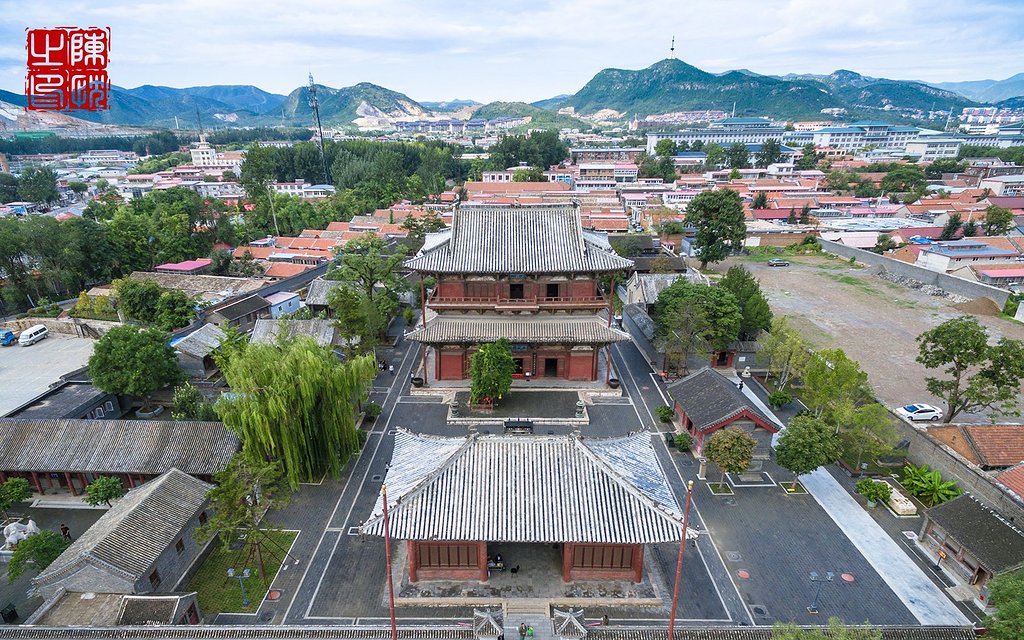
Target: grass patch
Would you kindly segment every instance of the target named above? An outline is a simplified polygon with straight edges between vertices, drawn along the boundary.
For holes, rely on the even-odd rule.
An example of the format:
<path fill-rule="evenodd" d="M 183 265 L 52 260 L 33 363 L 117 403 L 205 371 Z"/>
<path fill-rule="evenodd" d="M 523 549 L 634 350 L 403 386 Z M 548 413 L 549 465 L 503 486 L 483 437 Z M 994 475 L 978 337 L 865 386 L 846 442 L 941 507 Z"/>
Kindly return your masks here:
<path fill-rule="evenodd" d="M 207 557 L 184 591 L 196 591 L 201 611 L 205 615 L 213 615 L 223 612 L 253 612 L 259 607 L 285 558 L 282 548 L 287 551 L 299 533 L 292 531 L 272 531 L 264 538 L 262 546 L 267 579 L 265 583 L 259 578 L 255 556 L 250 558 L 251 543 L 247 543 L 239 550 L 224 549 L 219 544 Z M 239 572 L 246 568 L 250 569 L 251 575 L 243 581 L 250 603 L 248 608 L 242 606 L 243 599 L 238 579 L 227 577 L 227 571 L 230 567 Z"/>
<path fill-rule="evenodd" d="M 712 494 L 717 495 L 732 495 L 733 493 L 732 487 L 727 483 L 708 483 L 708 487 Z"/>
<path fill-rule="evenodd" d="M 807 490 L 805 488 L 801 483 L 797 482 L 796 486 L 794 488 L 791 483 L 783 483 L 782 485 L 785 490 L 787 494 L 807 494 Z"/>

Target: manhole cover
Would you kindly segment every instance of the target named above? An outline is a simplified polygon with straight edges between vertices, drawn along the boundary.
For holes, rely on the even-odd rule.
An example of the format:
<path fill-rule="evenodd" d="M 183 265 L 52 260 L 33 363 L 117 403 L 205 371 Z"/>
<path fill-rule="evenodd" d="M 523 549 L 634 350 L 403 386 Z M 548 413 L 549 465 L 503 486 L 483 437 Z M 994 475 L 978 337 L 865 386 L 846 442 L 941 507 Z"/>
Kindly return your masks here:
<path fill-rule="evenodd" d="M 842 580 L 846 582 L 851 583 L 855 581 L 855 576 L 849 573 L 842 573 L 841 576 Z"/>
<path fill-rule="evenodd" d="M 756 616 L 763 617 L 768 617 L 768 610 L 764 606 L 760 605 L 752 605 L 751 610 Z"/>
<path fill-rule="evenodd" d="M 740 570 L 737 572 L 737 576 L 741 579 L 748 579 L 750 578 L 750 574 L 748 571 L 744 570 Z"/>
<path fill-rule="evenodd" d="M 267 595 L 267 601 L 278 601 L 282 595 L 282 591 L 278 590 L 270 590 Z"/>
<path fill-rule="evenodd" d="M 258 618 L 261 623 L 265 624 L 269 623 L 273 620 L 275 616 L 274 612 L 270 611 L 265 611 L 259 615 Z"/>
<path fill-rule="evenodd" d="M 737 562 L 742 560 L 742 556 L 739 552 L 731 551 L 727 551 L 726 556 L 728 560 L 733 562 Z"/>
<path fill-rule="evenodd" d="M 736 506 L 736 500 L 733 498 L 727 498 L 724 500 L 724 504 L 728 506 Z"/>
<path fill-rule="evenodd" d="M 374 482 L 382 482 L 383 480 L 383 476 L 381 475 L 373 475 L 371 479 Z"/>

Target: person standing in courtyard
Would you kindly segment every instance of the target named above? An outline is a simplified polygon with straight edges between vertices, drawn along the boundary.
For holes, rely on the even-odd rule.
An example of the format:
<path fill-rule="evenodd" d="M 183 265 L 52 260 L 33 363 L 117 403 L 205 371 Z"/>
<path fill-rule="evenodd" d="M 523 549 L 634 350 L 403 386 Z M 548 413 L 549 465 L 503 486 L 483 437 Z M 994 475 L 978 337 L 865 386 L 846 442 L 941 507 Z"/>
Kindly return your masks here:
<path fill-rule="evenodd" d="M 68 541 L 72 540 L 70 533 L 70 530 L 65 523 L 61 523 L 60 527 L 60 531 L 63 538 Z"/>

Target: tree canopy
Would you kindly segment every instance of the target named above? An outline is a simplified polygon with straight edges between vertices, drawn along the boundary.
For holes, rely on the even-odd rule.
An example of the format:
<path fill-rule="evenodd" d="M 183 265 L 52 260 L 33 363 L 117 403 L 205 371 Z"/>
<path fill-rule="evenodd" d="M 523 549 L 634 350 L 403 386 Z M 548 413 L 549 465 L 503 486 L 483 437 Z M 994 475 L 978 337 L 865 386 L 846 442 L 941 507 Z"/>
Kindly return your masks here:
<path fill-rule="evenodd" d="M 757 442 L 749 433 L 737 427 L 729 427 L 716 431 L 703 447 L 703 454 L 720 469 L 722 473 L 721 483 L 724 483 L 726 473 L 738 474 L 747 469 L 752 461 Z"/>
<path fill-rule="evenodd" d="M 29 167 L 22 172 L 18 180 L 18 195 L 23 200 L 39 204 L 47 204 L 57 201 L 60 197 L 56 184 L 56 175 L 53 170 L 48 167 Z"/>
<path fill-rule="evenodd" d="M 510 389 L 515 366 L 510 343 L 506 339 L 502 338 L 493 343 L 484 344 L 470 357 L 470 402 L 474 403 L 489 402 L 494 402 L 501 399 Z"/>
<path fill-rule="evenodd" d="M 679 279 L 660 293 L 655 304 L 655 314 L 659 335 L 669 340 L 678 339 L 675 333 L 681 330 L 694 333 L 711 349 L 723 350 L 729 348 L 737 338 L 743 321 L 743 316 L 735 296 L 725 287 L 699 284 Z M 687 305 L 691 305 L 699 309 L 699 314 L 689 314 L 688 326 L 680 326 L 678 312 Z"/>
<path fill-rule="evenodd" d="M 729 189 L 701 192 L 687 205 L 685 221 L 696 229 L 694 244 L 699 256 L 702 270 L 710 263 L 721 261 L 731 253 L 741 248 L 746 236 L 746 227 L 742 200 L 737 192 Z"/>
<path fill-rule="evenodd" d="M 760 149 L 755 155 L 755 166 L 759 168 L 765 168 L 772 164 L 782 162 L 784 158 L 782 151 L 781 145 L 777 139 L 768 139 L 762 144 Z"/>
<path fill-rule="evenodd" d="M 778 441 L 775 452 L 777 464 L 794 473 L 793 488 L 795 489 L 797 477 L 811 472 L 823 466 L 834 463 L 840 457 L 841 451 L 839 440 L 834 428 L 823 421 L 805 413 L 791 419 Z"/>
<path fill-rule="evenodd" d="M 770 329 L 773 317 L 770 307 L 760 288 L 758 281 L 747 269 L 741 266 L 734 266 L 728 269 L 723 279 L 719 281 L 718 285 L 733 294 L 739 307 L 742 317 L 739 329 L 739 337 L 748 340 L 756 339 L 761 332 Z"/>
<path fill-rule="evenodd" d="M 1015 640 L 1024 637 L 1024 570 L 1019 569 L 1013 572 L 1001 574 L 992 579 L 988 586 L 992 604 L 995 608 L 995 613 L 986 619 L 985 626 L 988 630 L 988 636 L 994 640 Z"/>
<path fill-rule="evenodd" d="M 931 370 L 943 369 L 947 378 L 926 377 L 926 385 L 929 392 L 945 401 L 947 405 L 944 421 L 948 423 L 961 413 L 985 410 L 1012 415 L 1019 414 L 1016 402 L 1024 372 L 1024 342 L 1001 337 L 996 344 L 990 346 L 988 331 L 973 316 L 961 316 L 942 323 L 918 336 L 919 352 L 917 361 Z"/>
<path fill-rule="evenodd" d="M 111 505 L 111 500 L 124 496 L 126 492 L 123 486 L 120 478 L 109 476 L 100 476 L 86 486 L 86 494 L 83 501 L 93 506 L 97 506 L 101 504 L 106 504 L 109 508 Z"/>
<path fill-rule="evenodd" d="M 1014 220 L 1012 212 L 1008 209 L 994 205 L 989 205 L 986 210 L 986 214 L 984 222 L 985 234 L 989 236 L 1006 235 L 1014 225 Z"/>
<path fill-rule="evenodd" d="M 318 479 L 326 472 L 336 478 L 348 457 L 359 449 L 360 443 L 355 421 L 359 404 L 364 401 L 377 370 L 373 356 L 360 356 L 341 364 L 330 348 L 318 346 L 312 339 L 301 337 L 273 344 L 237 344 L 223 350 L 217 361 L 233 393 L 222 397 L 215 406 L 224 423 L 239 436 L 246 458 L 254 462 L 281 461 L 290 486 L 296 490 L 299 483 Z"/>
<path fill-rule="evenodd" d="M 49 530 L 42 530 L 37 533 L 29 536 L 17 544 L 9 561 L 7 570 L 9 581 L 13 583 L 18 578 L 30 567 L 39 574 L 56 560 L 71 543 L 56 532 Z"/>
<path fill-rule="evenodd" d="M 141 329 L 128 325 L 112 327 L 105 335 L 96 342 L 93 353 L 88 362 L 89 375 L 94 385 L 106 392 L 121 395 L 131 395 L 146 398 L 155 391 L 177 382 L 181 376 L 173 347 L 168 345 L 166 334 L 156 329 Z"/>

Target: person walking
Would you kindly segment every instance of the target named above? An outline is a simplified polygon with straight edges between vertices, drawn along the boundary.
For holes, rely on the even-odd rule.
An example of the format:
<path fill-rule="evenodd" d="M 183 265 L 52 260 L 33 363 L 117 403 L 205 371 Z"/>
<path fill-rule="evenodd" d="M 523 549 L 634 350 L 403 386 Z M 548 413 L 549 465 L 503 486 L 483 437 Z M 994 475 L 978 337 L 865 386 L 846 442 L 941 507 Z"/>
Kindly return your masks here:
<path fill-rule="evenodd" d="M 395 368 L 393 364 L 389 364 L 388 366 L 388 370 L 390 374 L 390 375 L 394 376 L 395 374 Z"/>
<path fill-rule="evenodd" d="M 527 633 L 527 625 L 524 623 L 520 623 L 519 628 L 518 626 L 519 635 L 521 639 L 525 638 Z"/>
<path fill-rule="evenodd" d="M 60 531 L 63 538 L 68 541 L 72 540 L 70 533 L 70 530 L 65 523 L 61 523 L 60 527 Z"/>

